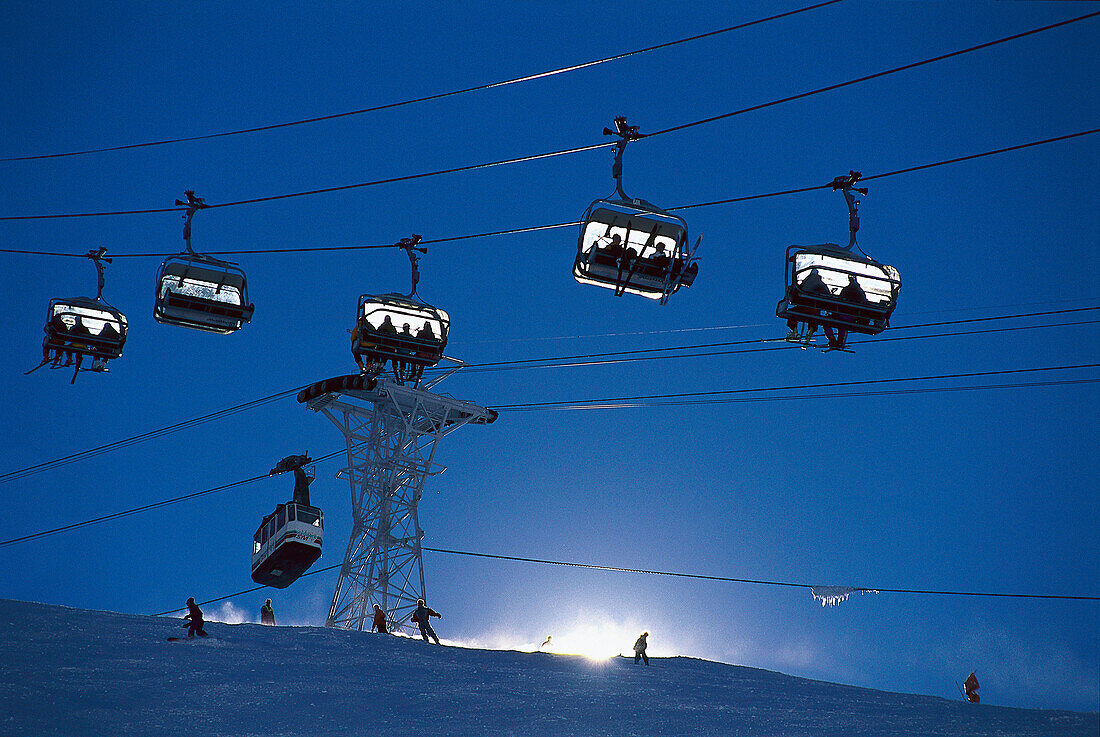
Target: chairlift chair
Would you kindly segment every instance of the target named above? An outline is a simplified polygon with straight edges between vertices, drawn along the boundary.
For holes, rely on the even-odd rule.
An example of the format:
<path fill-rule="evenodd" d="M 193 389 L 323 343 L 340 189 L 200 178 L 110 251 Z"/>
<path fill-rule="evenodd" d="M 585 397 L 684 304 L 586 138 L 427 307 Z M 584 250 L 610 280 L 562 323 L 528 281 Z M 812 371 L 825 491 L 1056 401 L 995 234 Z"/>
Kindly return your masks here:
<path fill-rule="evenodd" d="M 186 205 L 184 235 L 187 251 L 168 258 L 161 264 L 157 277 L 157 290 L 154 308 L 154 319 L 160 323 L 224 334 L 235 332 L 251 319 L 255 307 L 248 301 L 246 275 L 237 264 L 193 252 L 191 245 L 191 219 L 196 211 L 207 206 L 201 198 L 195 197 L 193 191 L 187 191 L 187 202 L 176 200 L 176 205 Z"/>
<path fill-rule="evenodd" d="M 294 497 L 289 501 L 278 505 L 272 513 L 264 517 L 254 536 L 251 579 L 259 584 L 285 589 L 298 578 L 321 556 L 323 539 L 323 511 L 310 504 L 308 486 L 316 478 L 313 469 L 304 467 L 312 460 L 306 456 L 288 456 L 271 470 L 271 474 L 293 471 L 295 478 Z"/>
<path fill-rule="evenodd" d="M 378 372 L 388 361 L 394 364 L 395 377 L 399 383 L 417 383 L 424 368 L 436 365 L 441 359 L 446 346 L 449 327 L 449 316 L 443 310 L 414 301 L 401 294 L 360 295 L 356 325 L 352 341 L 352 351 Z"/>
<path fill-rule="evenodd" d="M 157 295 L 154 308 L 156 322 L 224 334 L 235 332 L 251 319 L 255 306 L 248 303 L 246 278 L 243 271 L 234 264 L 204 255 L 181 254 L 167 258 L 161 265 L 157 277 Z"/>
<path fill-rule="evenodd" d="M 126 340 L 128 327 L 127 319 L 123 313 L 102 299 L 104 280 L 104 262 L 109 263 L 112 259 L 105 257 L 106 247 L 85 254 L 96 263 L 98 278 L 97 297 L 54 298 L 50 302 L 44 327 L 45 336 L 42 348 L 42 363 L 25 373 L 30 373 L 47 364 L 52 368 L 75 367 L 71 383 L 75 383 L 79 371 L 107 372 L 107 361 L 121 357 Z M 85 359 L 90 359 L 90 363 L 85 366 Z"/>
<path fill-rule="evenodd" d="M 859 223 L 853 191 L 866 195 L 867 190 L 853 187 L 860 174 L 853 171 L 846 177 L 836 177 L 832 188 L 842 190 L 848 203 L 850 215 L 850 241 L 847 247 L 831 243 L 808 246 L 791 246 L 786 249 L 784 297 L 777 306 L 776 316 L 805 326 L 819 326 L 840 331 L 841 336 L 851 333 L 877 335 L 888 327 L 901 286 L 899 273 L 894 267 L 882 264 L 869 256 L 854 254 L 855 236 Z M 841 338 L 830 347 L 843 348 L 845 343 Z"/>
<path fill-rule="evenodd" d="M 442 358 L 447 343 L 450 321 L 446 312 L 414 298 L 419 279 L 418 256 L 415 252 L 425 253 L 426 249 L 415 247 L 422 240 L 418 234 L 395 244 L 406 251 L 412 268 L 412 291 L 408 294 L 393 293 L 378 295 L 364 294 L 359 297 L 356 322 L 351 338 L 351 350 L 360 366 L 361 372 L 369 376 L 376 376 L 384 371 L 387 363 L 391 364 L 395 380 L 399 383 L 417 385 L 421 379 L 424 368 L 436 365 Z"/>
<path fill-rule="evenodd" d="M 662 304 L 681 287 L 691 287 L 698 272 L 698 263 L 693 259 L 699 240 L 689 249 L 687 221 L 644 200 L 627 197 L 622 188 L 622 158 L 627 142 L 641 138 L 636 127 L 627 125 L 625 118 L 615 119 L 616 130 L 604 129 L 605 135 L 618 135 L 613 173 L 617 186 L 614 196 L 593 201 L 584 214 L 578 240 L 578 248 L 573 267 L 573 275 L 578 282 L 612 289 L 616 296 L 629 293 L 657 300 Z"/>

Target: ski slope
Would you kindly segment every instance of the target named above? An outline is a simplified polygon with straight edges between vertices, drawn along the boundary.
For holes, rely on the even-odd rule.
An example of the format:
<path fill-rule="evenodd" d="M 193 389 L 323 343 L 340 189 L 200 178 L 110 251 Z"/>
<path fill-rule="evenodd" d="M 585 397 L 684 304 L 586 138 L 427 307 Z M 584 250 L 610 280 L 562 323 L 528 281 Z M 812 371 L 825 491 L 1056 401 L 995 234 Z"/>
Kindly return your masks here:
<path fill-rule="evenodd" d="M 1090 735 L 1099 731 L 1098 714 L 1004 708 L 813 681 L 768 671 L 689 658 L 653 658 L 649 668 L 622 657 L 597 662 L 584 657 L 429 645 L 415 639 L 312 627 L 275 627 L 207 622 L 211 638 L 169 643 L 167 637 L 183 635 L 182 620 L 77 609 L 0 599 L 0 735 L 111 735 L 233 737 L 388 735 L 825 735 Z"/>

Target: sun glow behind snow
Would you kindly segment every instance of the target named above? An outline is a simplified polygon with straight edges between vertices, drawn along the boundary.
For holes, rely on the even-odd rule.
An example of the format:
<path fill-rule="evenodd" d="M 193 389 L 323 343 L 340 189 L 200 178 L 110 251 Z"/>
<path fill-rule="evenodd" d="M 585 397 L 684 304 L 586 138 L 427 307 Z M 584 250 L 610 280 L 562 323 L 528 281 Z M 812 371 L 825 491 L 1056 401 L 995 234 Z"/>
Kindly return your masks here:
<path fill-rule="evenodd" d="M 620 655 L 633 656 L 633 644 L 644 629 L 633 622 L 625 623 L 598 617 L 578 617 L 569 628 L 563 631 L 547 633 L 552 637 L 550 642 L 540 648 L 544 652 L 559 654 L 579 655 L 595 661 L 605 660 Z"/>
<path fill-rule="evenodd" d="M 633 644 L 644 628 L 633 622 L 622 623 L 598 616 L 578 616 L 576 620 L 567 624 L 567 629 L 549 631 L 534 641 L 517 642 L 513 634 L 490 634 L 468 639 L 459 644 L 464 646 L 500 650 L 515 650 L 523 652 L 541 652 L 560 655 L 578 655 L 594 661 L 603 661 L 621 654 L 633 657 Z M 551 641 L 545 643 L 548 634 Z M 654 655 L 652 647 L 648 654 Z"/>
<path fill-rule="evenodd" d="M 573 628 L 559 634 L 552 634 L 553 640 L 546 650 L 562 654 L 576 654 L 595 660 L 605 660 L 620 654 L 633 654 L 632 646 L 640 633 L 614 623 L 603 622 L 588 624 L 575 624 Z"/>

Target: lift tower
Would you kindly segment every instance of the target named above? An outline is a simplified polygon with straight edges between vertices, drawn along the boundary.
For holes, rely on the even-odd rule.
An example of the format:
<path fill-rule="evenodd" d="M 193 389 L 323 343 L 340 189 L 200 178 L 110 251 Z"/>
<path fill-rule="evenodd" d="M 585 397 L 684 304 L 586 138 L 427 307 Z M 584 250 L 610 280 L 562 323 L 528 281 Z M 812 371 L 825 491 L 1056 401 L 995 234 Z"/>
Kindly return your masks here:
<path fill-rule="evenodd" d="M 425 590 L 421 545 L 424 533 L 420 526 L 417 507 L 427 478 L 446 469 L 433 461 L 438 440 L 467 424 L 488 424 L 496 420 L 496 411 L 429 391 L 430 385 L 406 386 L 384 378 L 364 376 L 343 376 L 320 382 L 302 391 L 297 398 L 311 409 L 324 415 L 345 435 L 348 465 L 336 475 L 350 481 L 353 527 L 325 626 L 363 631 L 371 627 L 374 603 L 379 604 L 392 625 L 404 626 Z"/>

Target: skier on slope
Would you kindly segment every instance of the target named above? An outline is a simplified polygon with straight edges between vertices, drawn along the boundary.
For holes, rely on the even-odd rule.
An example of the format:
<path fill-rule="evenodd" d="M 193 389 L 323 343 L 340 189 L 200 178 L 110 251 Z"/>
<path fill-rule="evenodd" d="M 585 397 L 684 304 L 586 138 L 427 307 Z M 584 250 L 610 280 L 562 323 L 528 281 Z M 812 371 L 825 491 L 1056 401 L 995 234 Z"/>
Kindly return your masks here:
<path fill-rule="evenodd" d="M 635 654 L 634 663 L 638 664 L 639 660 L 644 660 L 645 665 L 649 666 L 649 660 L 646 653 L 648 632 L 643 632 L 636 641 L 634 645 L 634 650 Z"/>
<path fill-rule="evenodd" d="M 438 646 L 440 643 L 439 639 L 431 625 L 429 619 L 433 616 L 441 618 L 441 614 L 426 606 L 424 599 L 418 599 L 417 608 L 412 614 L 411 621 L 417 624 L 419 628 L 424 641 L 429 641 L 429 635 Z"/>
<path fill-rule="evenodd" d="M 193 638 L 196 633 L 204 638 L 209 635 L 203 630 L 204 622 L 202 612 L 197 605 L 193 597 L 187 598 L 187 606 L 189 613 L 183 618 L 191 621 L 185 625 L 188 629 L 188 638 Z"/>
<path fill-rule="evenodd" d="M 381 609 L 380 605 L 376 603 L 374 606 L 374 614 L 372 627 L 372 631 L 384 634 L 388 633 L 386 613 Z"/>
<path fill-rule="evenodd" d="M 976 703 L 980 703 L 980 698 L 977 692 L 979 690 L 980 686 L 974 672 L 972 672 L 963 683 L 965 695 L 969 702 Z"/>
<path fill-rule="evenodd" d="M 260 610 L 260 616 L 261 624 L 274 626 L 276 623 L 273 609 L 271 599 L 267 599 L 265 603 Z"/>

